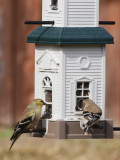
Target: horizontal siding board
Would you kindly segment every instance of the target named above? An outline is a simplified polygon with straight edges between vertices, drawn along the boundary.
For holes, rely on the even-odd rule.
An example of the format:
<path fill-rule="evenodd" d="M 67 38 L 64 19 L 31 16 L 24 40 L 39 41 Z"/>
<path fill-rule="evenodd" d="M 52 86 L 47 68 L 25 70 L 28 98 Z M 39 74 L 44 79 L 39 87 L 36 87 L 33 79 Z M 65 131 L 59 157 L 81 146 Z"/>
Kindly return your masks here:
<path fill-rule="evenodd" d="M 75 8 L 77 9 L 73 8 L 69 9 L 68 7 L 68 12 L 79 12 L 77 13 L 84 12 L 95 12 L 95 9 L 93 8 Z"/>
<path fill-rule="evenodd" d="M 79 66 L 79 68 L 73 67 L 66 67 L 67 72 L 75 72 L 73 71 L 79 72 L 80 68 Z M 90 68 L 88 72 L 85 73 L 89 73 L 88 74 L 91 72 L 96 72 L 101 73 L 102 71 L 103 70 L 99 71 L 97 70 L 101 69 L 96 67 L 94 68 Z M 83 74 L 85 71 L 84 69 L 82 72 Z M 101 67 L 102 67 L 102 66 L 101 65 Z"/>
<path fill-rule="evenodd" d="M 73 14 L 81 15 L 82 14 L 90 14 L 95 15 L 95 11 L 93 10 L 94 11 L 90 11 L 86 10 L 88 11 L 77 10 L 73 11 L 73 10 L 69 12 L 71 13 L 68 13 L 68 15 Z M 69 18 L 68 21 L 69 23 Z"/>
<path fill-rule="evenodd" d="M 87 2 L 88 3 L 84 2 L 69 2 L 68 7 L 71 6 L 79 6 L 77 5 L 86 6 L 95 6 L 97 4 L 94 2 L 89 3 Z"/>
<path fill-rule="evenodd" d="M 77 2 L 84 3 L 93 3 L 97 1 L 95 0 L 68 0 L 68 2 L 72 3 L 70 2 L 79 3 Z"/>
<path fill-rule="evenodd" d="M 80 53 L 81 51 L 81 55 L 79 56 L 83 56 L 88 55 L 93 57 L 91 58 L 96 57 L 101 57 L 101 53 L 100 55 L 101 51 L 102 50 L 97 51 L 95 50 L 91 51 L 93 50 L 85 50 L 87 49 L 83 50 L 85 51 L 81 50 L 76 51 L 76 53 Z M 69 50 L 68 53 L 69 57 L 68 58 L 71 56 L 74 57 L 75 56 L 73 52 L 75 50 Z M 87 54 L 85 53 L 88 51 L 89 51 Z"/>
<path fill-rule="evenodd" d="M 79 22 L 84 21 L 82 22 L 87 21 L 94 21 L 95 19 L 95 17 L 79 17 L 79 19 L 75 17 L 72 18 L 71 19 L 70 17 L 69 22 Z"/>
<path fill-rule="evenodd" d="M 79 14 L 75 15 L 69 14 L 71 15 L 68 15 L 69 20 L 74 20 L 74 18 L 95 18 L 95 15 L 94 14 L 88 15 L 90 14 L 83 14 L 77 15 Z"/>
<path fill-rule="evenodd" d="M 73 66 L 78 66 L 77 62 L 78 64 L 78 60 L 74 59 L 72 60 L 68 60 L 70 61 L 66 62 L 66 66 L 70 66 L 73 62 L 75 62 L 77 63 Z M 103 63 L 98 60 L 94 60 L 96 59 L 90 61 L 92 61 L 91 67 L 92 66 L 93 66 L 95 62 L 98 66 L 102 67 L 101 66 L 102 64 Z"/>
<path fill-rule="evenodd" d="M 85 12 L 83 13 L 79 12 L 81 13 L 77 12 L 71 12 L 69 13 L 68 11 L 68 18 L 70 18 L 72 14 L 73 15 L 75 16 L 76 14 L 77 16 L 84 15 L 91 15 L 95 16 L 94 12 Z"/>
<path fill-rule="evenodd" d="M 69 22 L 68 25 L 77 25 L 75 26 L 82 25 L 89 25 L 89 23 L 92 23 L 90 25 L 93 25 L 94 23 L 95 22 L 87 21 L 88 22 L 84 21 L 86 22 L 82 21 L 80 22 Z"/>
<path fill-rule="evenodd" d="M 71 50 L 68 49 L 70 48 L 66 48 L 63 50 L 68 51 L 73 51 L 74 49 L 75 48 L 76 48 L 76 52 L 79 51 L 88 51 L 86 50 L 91 51 L 101 51 L 101 49 L 100 45 L 92 45 L 94 46 L 89 45 L 85 45 L 79 48 L 77 48 L 75 47 L 71 48 Z M 67 52 L 66 54 L 68 54 Z M 89 55 L 89 52 L 88 53 Z"/>
<path fill-rule="evenodd" d="M 89 74 L 92 76 L 93 75 L 97 75 L 95 76 L 102 75 L 102 71 L 90 70 L 85 72 L 85 70 L 82 70 L 82 71 L 79 69 L 75 69 L 73 70 L 68 70 L 66 71 L 66 75 L 71 75 L 72 72 L 73 75 L 77 73 L 77 75 L 82 73 Z"/>
<path fill-rule="evenodd" d="M 88 75 L 89 77 L 88 73 L 84 73 L 83 69 L 82 72 L 73 72 L 75 71 L 71 72 L 67 72 L 66 70 L 66 76 L 70 77 L 71 76 L 77 76 L 79 75 L 77 74 L 82 75 L 81 73 L 83 73 L 83 75 L 87 77 Z M 101 77 L 102 75 L 103 74 L 98 74 L 100 73 L 96 72 L 97 73 L 91 72 L 90 76 L 93 76 L 93 78 L 96 77 Z"/>
<path fill-rule="evenodd" d="M 96 5 L 87 5 L 89 4 L 85 5 L 80 5 L 82 4 L 78 5 L 68 5 L 68 10 L 74 9 L 72 10 L 77 9 L 90 9 L 95 10 L 96 9 Z"/>

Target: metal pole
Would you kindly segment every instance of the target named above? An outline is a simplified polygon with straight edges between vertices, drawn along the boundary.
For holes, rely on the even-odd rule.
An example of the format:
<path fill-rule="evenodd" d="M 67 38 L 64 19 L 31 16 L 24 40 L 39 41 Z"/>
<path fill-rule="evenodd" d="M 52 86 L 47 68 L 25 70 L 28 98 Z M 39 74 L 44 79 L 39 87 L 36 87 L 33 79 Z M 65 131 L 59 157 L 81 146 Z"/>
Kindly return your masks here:
<path fill-rule="evenodd" d="M 115 21 L 99 21 L 99 24 L 102 25 L 115 25 Z"/>
<path fill-rule="evenodd" d="M 48 25 L 46 24 L 51 25 L 49 24 L 53 25 L 56 23 L 53 21 L 25 21 L 25 24 L 38 25 L 42 25 L 43 24 Z"/>
<path fill-rule="evenodd" d="M 113 127 L 113 131 L 120 131 L 120 127 Z"/>

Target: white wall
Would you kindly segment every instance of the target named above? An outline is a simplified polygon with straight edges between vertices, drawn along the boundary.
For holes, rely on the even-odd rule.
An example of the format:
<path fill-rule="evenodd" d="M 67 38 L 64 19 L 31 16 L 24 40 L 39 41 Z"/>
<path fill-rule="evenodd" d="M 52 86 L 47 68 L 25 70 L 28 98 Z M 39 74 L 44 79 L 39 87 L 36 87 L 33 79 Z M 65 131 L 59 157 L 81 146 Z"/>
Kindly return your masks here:
<path fill-rule="evenodd" d="M 71 110 L 71 94 L 73 89 L 71 91 L 71 83 L 75 81 L 80 78 L 85 77 L 96 82 L 95 89 L 96 87 L 95 92 L 97 93 L 92 93 L 91 98 L 92 99 L 97 103 L 97 105 L 101 107 L 103 111 L 103 115 L 102 117 L 104 120 L 105 102 L 105 50 L 104 46 L 92 46 L 94 47 L 88 46 L 84 46 L 80 47 L 76 47 L 72 48 L 73 47 L 68 47 L 64 48 L 66 66 L 65 64 L 65 87 L 66 85 L 65 92 L 65 99 L 66 103 L 65 108 L 66 108 L 65 113 L 65 117 L 67 118 L 71 117 L 74 118 L 75 116 L 75 108 L 73 112 L 73 108 Z M 90 65 L 88 69 L 80 69 L 79 58 L 81 57 L 85 57 L 85 56 L 89 58 L 90 62 Z M 76 106 L 72 106 L 73 107 L 75 107 Z"/>
<path fill-rule="evenodd" d="M 61 119 L 63 115 L 62 113 L 63 113 L 62 109 L 64 109 L 60 106 L 62 106 L 62 89 L 61 84 L 62 86 L 61 80 L 62 76 L 61 71 L 62 64 L 61 64 L 62 59 L 62 55 L 60 47 L 56 47 L 44 46 L 36 45 L 35 54 L 35 98 L 40 98 L 44 99 L 43 93 L 42 84 L 43 79 L 47 76 L 52 80 L 52 87 L 53 85 L 52 94 L 52 116 L 53 114 L 52 119 Z M 43 69 L 46 68 L 45 66 L 49 67 L 48 66 L 49 57 L 47 58 L 46 56 L 45 62 L 40 60 L 40 57 L 44 58 L 47 54 L 51 56 L 58 64 L 55 63 L 56 67 L 54 65 L 54 69 Z M 40 67 L 42 66 L 41 63 L 43 63 L 44 68 Z"/>
<path fill-rule="evenodd" d="M 69 119 L 75 119 L 80 117 L 80 115 L 77 115 L 75 111 L 74 105 L 73 104 L 71 109 L 71 103 L 72 97 L 74 102 L 74 95 L 72 95 L 71 84 L 71 83 L 76 81 L 78 79 L 82 78 L 86 78 L 92 81 L 93 87 L 94 92 L 92 93 L 90 98 L 94 100 L 97 104 L 97 105 L 101 107 L 103 112 L 102 119 L 104 119 L 105 107 L 105 46 L 95 45 L 83 45 L 71 47 L 72 46 L 66 46 L 68 47 L 63 46 L 62 48 L 58 46 L 43 46 L 39 45 L 38 47 L 36 44 L 35 57 L 35 98 L 43 98 L 42 81 L 44 77 L 48 76 L 52 79 L 53 87 L 53 116 L 53 120 L 66 118 Z M 57 66 L 55 70 L 47 70 L 43 68 L 40 68 L 42 62 L 44 67 L 45 66 L 49 60 L 49 56 L 46 59 L 45 63 L 40 60 L 41 55 L 43 55 L 42 57 L 46 56 L 48 54 L 51 58 L 51 55 L 56 62 L 55 65 Z M 79 62 L 81 57 L 86 57 L 90 60 L 90 64 L 88 68 L 89 69 L 81 69 L 80 64 Z M 60 65 L 56 65 L 57 62 Z M 39 62 L 38 64 L 36 63 Z"/>
<path fill-rule="evenodd" d="M 43 4 L 42 9 L 42 20 L 46 21 L 53 20 L 55 21 L 55 25 L 53 26 L 62 27 L 97 27 L 99 22 L 99 0 L 58 0 L 58 10 L 50 10 L 51 0 L 43 0 L 42 3 Z"/>

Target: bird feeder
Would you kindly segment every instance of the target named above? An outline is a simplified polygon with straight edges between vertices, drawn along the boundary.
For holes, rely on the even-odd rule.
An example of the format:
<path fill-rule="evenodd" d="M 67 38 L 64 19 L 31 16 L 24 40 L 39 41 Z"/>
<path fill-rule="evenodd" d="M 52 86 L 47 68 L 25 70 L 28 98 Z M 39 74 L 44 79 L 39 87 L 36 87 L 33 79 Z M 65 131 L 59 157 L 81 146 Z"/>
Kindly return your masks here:
<path fill-rule="evenodd" d="M 42 21 L 47 21 L 47 23 L 40 23 L 44 25 L 38 27 L 29 34 L 27 38 L 27 43 L 35 43 L 35 98 L 41 98 L 48 104 L 49 112 L 51 113 L 51 117 L 48 119 L 42 120 L 42 127 L 46 129 L 46 134 L 42 137 L 51 138 L 67 139 L 86 138 L 113 138 L 113 131 L 112 120 L 105 120 L 105 94 L 106 60 L 106 44 L 113 44 L 113 37 L 103 28 L 99 27 L 99 0 L 42 0 Z M 79 105 L 81 99 L 88 99 L 88 98 L 94 101 L 102 110 L 103 114 L 100 122 L 99 123 L 102 127 L 102 129 L 94 128 L 94 132 L 87 136 L 85 136 L 83 131 L 80 127 L 80 120 L 82 113 L 79 109 Z M 39 136 L 39 133 L 33 135 L 35 136 Z M 50 20 L 51 24 L 48 24 Z"/>

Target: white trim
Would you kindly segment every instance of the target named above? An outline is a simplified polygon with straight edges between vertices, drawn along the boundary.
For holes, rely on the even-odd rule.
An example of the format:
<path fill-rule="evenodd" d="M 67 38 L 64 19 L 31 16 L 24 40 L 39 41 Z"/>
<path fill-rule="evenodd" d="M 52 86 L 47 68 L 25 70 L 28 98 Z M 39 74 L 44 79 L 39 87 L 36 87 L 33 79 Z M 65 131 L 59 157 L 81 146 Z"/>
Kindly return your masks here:
<path fill-rule="evenodd" d="M 47 70 L 39 69 L 39 72 L 46 72 L 49 73 L 47 72 L 52 73 L 58 73 L 58 69 Z"/>
<path fill-rule="evenodd" d="M 47 12 L 49 15 L 49 13 L 58 14 L 62 11 L 58 10 L 53 10 L 49 9 Z"/>
<path fill-rule="evenodd" d="M 99 0 L 96 0 L 96 27 L 100 26 L 99 25 Z"/>
<path fill-rule="evenodd" d="M 39 63 L 42 58 L 47 52 L 48 51 L 44 51 L 41 56 L 37 59 L 35 63 L 38 64 L 39 64 Z"/>
<path fill-rule="evenodd" d="M 90 91 L 90 95 L 89 98 L 95 102 L 97 105 L 97 82 L 98 81 L 94 80 L 90 82 L 90 90 L 94 91 L 93 92 L 92 94 Z"/>
<path fill-rule="evenodd" d="M 41 88 L 43 99 L 46 103 L 47 104 L 48 104 L 52 105 L 52 114 L 53 116 L 53 88 L 54 82 L 52 76 L 51 76 L 47 74 L 43 76 L 42 79 L 41 84 L 42 82 L 41 87 L 43 88 Z M 46 102 L 45 99 L 45 91 L 47 90 L 51 90 L 52 92 L 52 102 Z M 52 86 L 48 87 L 44 87 L 43 84 L 43 83 L 44 78 L 48 77 L 49 77 L 52 82 Z"/>
<path fill-rule="evenodd" d="M 61 81 L 60 86 L 60 116 L 63 120 L 65 117 L 65 53 L 63 52 L 61 52 L 61 59 L 60 74 L 60 83 Z"/>
<path fill-rule="evenodd" d="M 70 99 L 71 97 L 69 112 L 74 112 L 75 115 L 77 111 L 75 110 L 76 104 L 76 97 L 77 99 L 76 94 L 77 86 L 77 82 L 90 82 L 89 86 L 90 94 L 88 97 L 94 101 L 96 104 L 97 100 L 97 81 L 93 79 L 91 79 L 87 77 L 81 77 L 77 78 L 71 81 L 71 94 Z"/>
<path fill-rule="evenodd" d="M 35 72 L 34 71 L 35 83 L 34 83 L 34 98 L 36 99 L 36 98 L 40 98 L 39 95 L 40 95 L 40 89 L 39 89 L 40 88 L 40 83 L 37 82 L 40 82 L 40 78 L 36 63 L 34 65 L 35 65 Z M 35 63 L 39 53 L 39 49 L 37 44 L 35 44 Z M 42 98 L 42 97 L 41 98 Z"/>
<path fill-rule="evenodd" d="M 42 20 L 44 20 L 45 16 L 45 6 L 46 0 L 42 0 Z"/>
<path fill-rule="evenodd" d="M 102 59 L 103 63 L 103 89 L 102 102 L 102 118 L 104 121 L 105 117 L 105 104 L 106 90 L 106 48 L 104 44 L 102 47 L 102 53 L 103 61 Z"/>
<path fill-rule="evenodd" d="M 68 25 L 68 17 L 67 13 L 68 5 L 68 0 L 65 0 L 64 3 L 64 12 L 63 13 L 64 25 L 62 26 L 67 27 Z"/>
<path fill-rule="evenodd" d="M 78 78 L 73 79 L 76 81 L 80 81 L 78 80 L 87 82 L 90 81 L 88 82 L 95 80 L 93 79 L 92 79 L 86 76 L 87 77 L 83 76 L 81 76 Z"/>
<path fill-rule="evenodd" d="M 71 97 L 70 101 L 70 105 L 69 112 L 74 112 L 75 110 L 76 105 L 75 107 L 76 104 L 76 93 L 75 95 L 76 87 L 76 81 L 71 81 L 71 94 L 70 99 Z"/>

